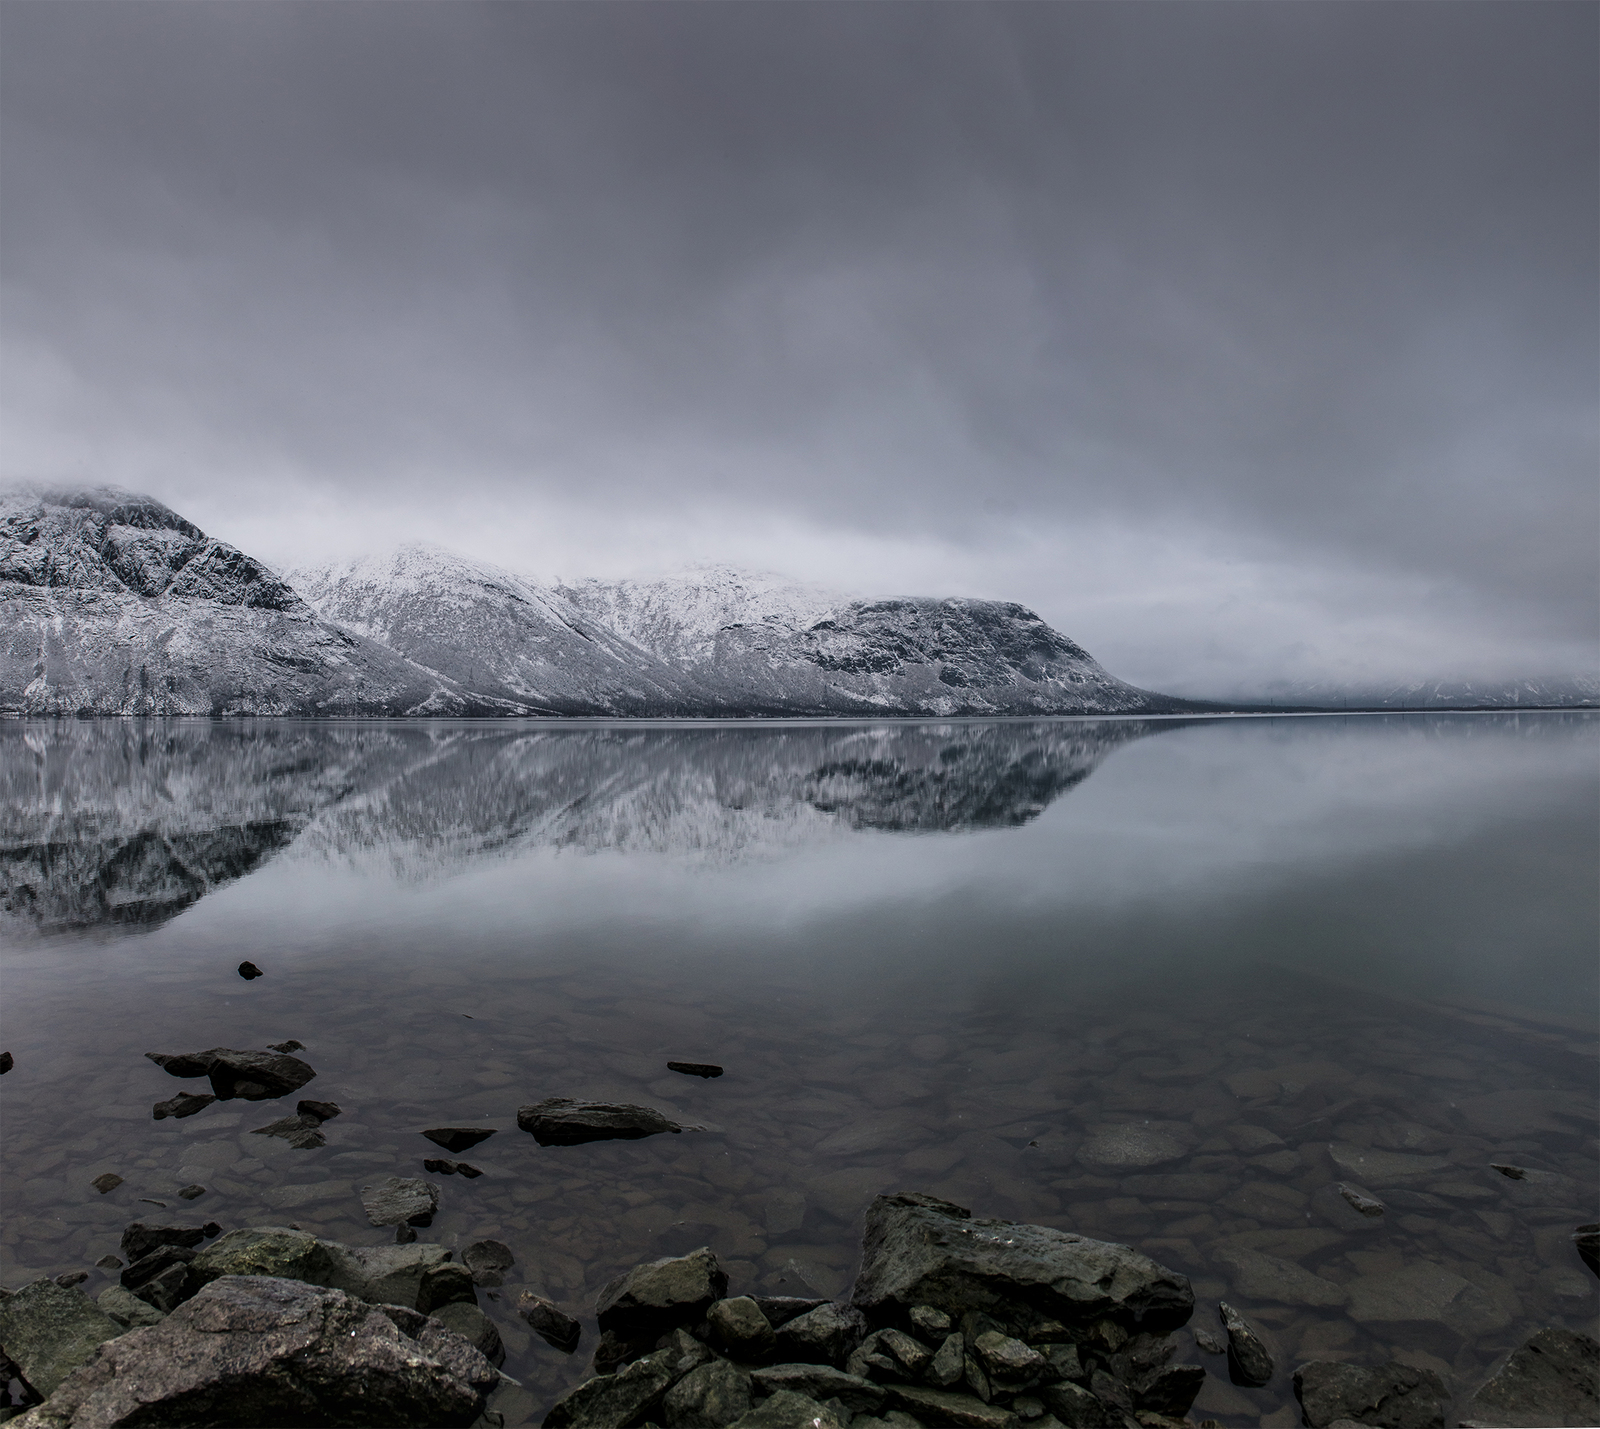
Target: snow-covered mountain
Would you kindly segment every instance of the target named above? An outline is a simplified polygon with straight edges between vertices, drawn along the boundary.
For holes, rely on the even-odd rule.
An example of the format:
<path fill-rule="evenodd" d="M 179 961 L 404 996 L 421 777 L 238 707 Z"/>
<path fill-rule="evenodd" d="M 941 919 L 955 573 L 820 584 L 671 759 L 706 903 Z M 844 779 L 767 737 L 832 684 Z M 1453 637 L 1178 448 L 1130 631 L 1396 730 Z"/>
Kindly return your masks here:
<path fill-rule="evenodd" d="M 287 584 L 261 563 L 219 541 L 149 497 L 107 487 L 84 491 L 23 490 L 0 494 L 0 713 L 16 715 L 355 714 L 479 714 L 509 711 L 384 646 L 327 624 Z"/>
<path fill-rule="evenodd" d="M 288 578 L 320 616 L 446 674 L 464 687 L 521 705 L 530 713 L 573 715 L 707 714 L 715 704 L 657 657 L 578 608 L 555 589 L 484 562 L 473 561 L 431 544 L 411 543 L 383 555 L 291 572 Z"/>
<path fill-rule="evenodd" d="M 433 547 L 411 545 L 384 555 L 289 575 L 321 617 L 368 636 L 474 690 L 556 713 L 677 716 L 958 715 L 1176 712 L 1198 706 L 1133 688 L 1109 675 L 1087 653 L 1019 604 L 962 599 L 863 600 L 774 576 L 712 565 L 653 580 L 588 580 L 552 586 Z"/>

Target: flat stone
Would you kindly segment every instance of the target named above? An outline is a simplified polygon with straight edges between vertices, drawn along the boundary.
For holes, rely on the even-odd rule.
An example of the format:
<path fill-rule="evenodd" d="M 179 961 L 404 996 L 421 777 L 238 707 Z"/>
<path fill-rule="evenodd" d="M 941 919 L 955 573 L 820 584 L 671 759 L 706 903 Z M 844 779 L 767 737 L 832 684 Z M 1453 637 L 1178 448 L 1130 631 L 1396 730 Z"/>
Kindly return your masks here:
<path fill-rule="evenodd" d="M 1078 1327 L 1103 1318 L 1157 1332 L 1178 1328 L 1190 1318 L 1195 1300 L 1187 1279 L 1124 1246 L 1088 1239 L 1052 1228 L 973 1218 L 966 1209 L 929 1196 L 905 1193 L 875 1198 L 866 1215 L 861 1268 L 851 1300 L 870 1317 L 897 1318 L 919 1303 L 958 1316 L 972 1309 L 993 1315 L 1001 1328 L 1023 1339 L 1044 1319 Z"/>
<path fill-rule="evenodd" d="M 1505 1328 L 1515 1318 L 1511 1310 L 1483 1289 L 1438 1265 L 1420 1261 L 1388 1274 L 1360 1276 L 1347 1284 L 1349 1318 L 1362 1325 L 1380 1326 L 1427 1323 L 1442 1324 L 1467 1339 Z"/>
<path fill-rule="evenodd" d="M 206 1188 L 198 1184 L 191 1184 L 182 1188 L 176 1193 L 179 1198 L 188 1201 L 195 1200 L 206 1193 Z"/>
<path fill-rule="evenodd" d="M 361 1189 L 360 1198 L 370 1224 L 380 1227 L 399 1224 L 428 1225 L 437 1209 L 440 1191 L 438 1184 L 417 1178 L 392 1177 Z"/>
<path fill-rule="evenodd" d="M 515 1259 L 509 1247 L 501 1242 L 493 1240 L 481 1240 L 469 1244 L 461 1253 L 461 1262 L 471 1274 L 475 1284 L 487 1287 L 494 1287 L 503 1284 L 503 1273 L 515 1263 Z"/>
<path fill-rule="evenodd" d="M 597 1300 L 595 1312 L 602 1332 L 611 1331 L 626 1339 L 657 1336 L 680 1325 L 691 1324 L 703 1318 L 710 1305 L 724 1297 L 728 1280 L 710 1249 L 703 1246 L 685 1256 L 665 1258 L 636 1267 L 603 1288 Z"/>
<path fill-rule="evenodd" d="M 1237 1124 L 1223 1128 L 1223 1135 L 1235 1149 L 1246 1154 L 1260 1153 L 1284 1148 L 1286 1144 L 1280 1136 L 1263 1127 L 1247 1124 Z"/>
<path fill-rule="evenodd" d="M 1593 1099 L 1574 1092 L 1542 1089 L 1513 1089 L 1460 1100 L 1454 1106 L 1473 1131 L 1497 1139 L 1515 1139 L 1534 1134 L 1561 1134 L 1574 1137 L 1592 1131 L 1594 1116 Z"/>
<path fill-rule="evenodd" d="M 211 1094 L 180 1093 L 165 1101 L 155 1103 L 152 1109 L 152 1119 L 159 1120 L 169 1118 L 188 1118 L 219 1099 Z"/>
<path fill-rule="evenodd" d="M 414 1242 L 377 1246 L 353 1246 L 331 1241 L 317 1241 L 326 1263 L 308 1266 L 305 1273 L 293 1277 L 336 1288 L 370 1303 L 401 1305 L 413 1309 L 419 1308 L 424 1277 L 435 1267 L 448 1262 L 451 1252 L 439 1244 Z"/>
<path fill-rule="evenodd" d="M 1275 1372 L 1275 1363 L 1270 1353 L 1254 1329 L 1242 1315 L 1224 1301 L 1219 1306 L 1219 1311 L 1227 1337 L 1228 1361 L 1231 1381 L 1235 1384 L 1250 1387 L 1259 1387 L 1269 1383 Z"/>
<path fill-rule="evenodd" d="M 725 1071 L 720 1065 L 679 1061 L 670 1061 L 666 1063 L 668 1069 L 677 1073 L 708 1079 L 721 1077 Z"/>
<path fill-rule="evenodd" d="M 1040 1388 L 1038 1395 L 1058 1422 L 1067 1429 L 1124 1429 L 1129 1417 L 1123 1410 L 1098 1398 L 1087 1389 L 1069 1381 Z"/>
<path fill-rule="evenodd" d="M 806 1363 L 770 1365 L 753 1371 L 752 1379 L 757 1395 L 785 1390 L 804 1395 L 818 1403 L 836 1399 L 853 1413 L 874 1413 L 884 1404 L 885 1387 L 830 1366 Z"/>
<path fill-rule="evenodd" d="M 295 1039 L 289 1039 L 286 1041 L 275 1044 L 267 1044 L 269 1050 L 281 1053 L 292 1053 L 303 1049 L 305 1044 Z"/>
<path fill-rule="evenodd" d="M 853 1305 L 831 1302 L 825 1302 L 783 1323 L 777 1330 L 775 1352 L 788 1362 L 823 1363 L 841 1366 L 866 1337 L 869 1329 L 865 1316 Z"/>
<path fill-rule="evenodd" d="M 442 1127 L 422 1131 L 422 1135 L 450 1152 L 458 1154 L 495 1135 L 497 1129 L 477 1127 Z"/>
<path fill-rule="evenodd" d="M 1293 1377 L 1294 1392 L 1302 1407 L 1305 1423 L 1312 1429 L 1326 1429 L 1338 1420 L 1350 1420 L 1384 1429 L 1442 1429 L 1449 1394 L 1438 1374 L 1392 1361 L 1375 1368 L 1346 1363 L 1314 1361 L 1297 1368 Z"/>
<path fill-rule="evenodd" d="M 217 1404 L 226 1402 L 228 1422 L 253 1425 L 379 1423 L 399 1429 L 470 1425 L 482 1412 L 486 1393 L 499 1379 L 496 1371 L 473 1346 L 436 1323 L 397 1308 L 390 1313 L 335 1290 L 267 1277 L 226 1277 L 208 1285 L 159 1324 L 120 1335 L 59 1387 L 49 1401 L 23 1418 L 24 1429 L 87 1429 L 137 1423 L 198 1426 L 217 1424 Z M 394 1318 L 409 1316 L 414 1333 L 403 1332 Z"/>
<path fill-rule="evenodd" d="M 533 1135 L 541 1146 L 572 1145 L 607 1139 L 637 1139 L 661 1133 L 680 1133 L 684 1128 L 653 1108 L 631 1104 L 594 1102 L 563 1098 L 552 1098 L 521 1107 L 516 1115 L 519 1129 Z"/>
<path fill-rule="evenodd" d="M 1400 1186 L 1435 1178 L 1452 1164 L 1443 1157 L 1413 1155 L 1334 1142 L 1329 1148 L 1329 1154 L 1346 1179 L 1377 1187 Z"/>
<path fill-rule="evenodd" d="M 1316 1275 L 1293 1262 L 1256 1250 L 1226 1246 L 1213 1252 L 1211 1259 L 1229 1271 L 1230 1284 L 1235 1294 L 1247 1300 L 1265 1299 L 1291 1305 L 1336 1306 L 1346 1303 L 1347 1295 L 1344 1287 Z"/>
<path fill-rule="evenodd" d="M 231 1231 L 215 1240 L 196 1255 L 191 1267 L 201 1282 L 208 1283 L 226 1276 L 271 1276 L 317 1284 L 327 1283 L 332 1265 L 328 1250 L 314 1235 L 281 1227 L 255 1227 Z"/>
<path fill-rule="evenodd" d="M 517 1300 L 517 1312 L 546 1343 L 566 1354 L 574 1353 L 581 1338 L 581 1323 L 568 1315 L 548 1300 L 529 1291 L 523 1291 Z"/>
<path fill-rule="evenodd" d="M 721 1359 L 715 1359 L 694 1369 L 667 1392 L 662 1405 L 666 1425 L 686 1429 L 721 1429 L 737 1420 L 751 1409 L 752 1383 L 748 1371 Z"/>
<path fill-rule="evenodd" d="M 770 1324 L 754 1300 L 749 1297 L 736 1297 L 715 1301 L 705 1313 L 711 1344 L 724 1354 L 742 1361 L 758 1361 L 770 1355 L 776 1344 L 776 1336 Z"/>
<path fill-rule="evenodd" d="M 781 1390 L 733 1422 L 734 1429 L 844 1429 L 845 1422 L 826 1406 L 797 1393 Z"/>
<path fill-rule="evenodd" d="M 1587 1335 L 1560 1328 L 1544 1328 L 1533 1334 L 1507 1358 L 1504 1364 L 1470 1399 L 1462 1424 L 1468 1426 L 1506 1426 L 1510 1429 L 1535 1429 L 1539 1426 L 1592 1426 L 1600 1423 L 1600 1343 Z"/>
<path fill-rule="evenodd" d="M 1304 1225 L 1309 1198 L 1295 1188 L 1271 1182 L 1252 1182 L 1236 1188 L 1218 1202 L 1222 1207 L 1239 1215 L 1272 1225 L 1297 1226 Z"/>
<path fill-rule="evenodd" d="M 922 1423 L 956 1426 L 960 1429 L 1017 1429 L 1021 1422 L 1012 1411 L 1000 1405 L 986 1403 L 977 1397 L 941 1388 L 897 1384 L 886 1386 L 890 1401 Z M 1123 1420 L 1115 1420 L 1115 1429 L 1122 1429 Z"/>
<path fill-rule="evenodd" d="M 123 1183 L 125 1179 L 114 1173 L 107 1172 L 98 1176 L 90 1183 L 93 1189 L 102 1195 L 106 1194 Z"/>
<path fill-rule="evenodd" d="M 1578 1206 L 1585 1204 L 1585 1193 L 1573 1178 L 1557 1173 L 1530 1169 L 1518 1168 L 1522 1173 L 1514 1178 L 1498 1177 L 1496 1188 L 1500 1195 L 1515 1205 L 1527 1208 Z"/>
<path fill-rule="evenodd" d="M 1136 1123 L 1096 1130 L 1077 1150 L 1076 1159 L 1086 1165 L 1113 1169 L 1146 1167 L 1180 1159 L 1189 1153 L 1190 1143 L 1180 1131 L 1153 1124 Z"/>
<path fill-rule="evenodd" d="M 204 1052 L 191 1054 L 144 1054 L 173 1076 L 189 1078 L 208 1076 L 216 1098 L 224 1100 L 239 1098 L 250 1100 L 274 1099 L 296 1090 L 318 1075 L 308 1064 L 292 1056 L 276 1052 L 261 1052 L 215 1048 Z"/>
<path fill-rule="evenodd" d="M 37 1280 L 0 1300 L 0 1347 L 17 1368 L 21 1378 L 41 1397 L 51 1396 L 68 1375 L 92 1358 L 101 1344 L 122 1334 L 126 1328 L 77 1287 L 63 1287 L 47 1279 Z"/>

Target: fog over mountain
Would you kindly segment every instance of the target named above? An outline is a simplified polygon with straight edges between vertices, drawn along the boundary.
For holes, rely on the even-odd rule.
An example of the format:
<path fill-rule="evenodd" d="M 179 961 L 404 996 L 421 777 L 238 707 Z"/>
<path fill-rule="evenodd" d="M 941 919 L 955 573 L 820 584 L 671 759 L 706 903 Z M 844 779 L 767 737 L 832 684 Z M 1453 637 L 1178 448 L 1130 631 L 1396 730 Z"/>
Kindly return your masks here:
<path fill-rule="evenodd" d="M 1586 5 L 1227 4 L 696 5 L 687 3 L 338 5 L 16 0 L 0 52 L 5 478 L 141 491 L 280 573 L 427 540 L 547 585 L 646 579 L 702 561 L 844 591 L 1020 602 L 1136 686 L 1195 696 L 1251 696 L 1276 683 L 1333 690 L 1562 680 L 1595 674 L 1597 290 L 1596 8 Z"/>

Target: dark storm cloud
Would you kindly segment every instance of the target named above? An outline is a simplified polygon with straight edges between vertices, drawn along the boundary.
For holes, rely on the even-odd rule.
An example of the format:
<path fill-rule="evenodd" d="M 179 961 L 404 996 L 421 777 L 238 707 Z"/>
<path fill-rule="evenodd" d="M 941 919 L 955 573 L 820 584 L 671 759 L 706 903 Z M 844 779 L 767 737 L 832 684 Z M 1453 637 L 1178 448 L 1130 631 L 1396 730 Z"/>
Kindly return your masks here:
<path fill-rule="evenodd" d="M 13 4 L 5 9 L 5 251 L 18 462 L 187 492 L 206 481 L 250 505 L 271 472 L 339 496 L 427 508 L 444 481 L 465 504 L 551 500 L 646 522 L 691 508 L 878 538 L 997 548 L 1011 531 L 1188 524 L 1200 546 L 1220 531 L 1272 561 L 1421 582 L 1517 642 L 1591 638 L 1594 621 L 1596 310 L 1595 7 L 1575 4 L 948 4 Z"/>

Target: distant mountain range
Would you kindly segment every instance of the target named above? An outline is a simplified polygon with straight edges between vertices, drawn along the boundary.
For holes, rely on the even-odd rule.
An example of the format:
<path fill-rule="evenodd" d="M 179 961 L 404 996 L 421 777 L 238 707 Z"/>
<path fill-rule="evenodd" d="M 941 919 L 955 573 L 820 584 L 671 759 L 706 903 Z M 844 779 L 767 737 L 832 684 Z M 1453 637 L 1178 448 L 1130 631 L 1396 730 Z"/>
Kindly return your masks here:
<path fill-rule="evenodd" d="M 1435 684 L 1360 693 L 1312 684 L 1281 686 L 1268 697 L 1223 705 L 1145 691 L 1109 675 L 1086 651 L 1020 604 L 964 598 L 861 599 L 774 576 L 709 565 L 659 579 L 545 583 L 428 545 L 280 575 L 148 497 L 105 486 L 89 490 L 23 490 L 0 495 L 0 714 L 17 715 L 792 717 L 921 717 L 1174 714 L 1277 707 L 1419 708 L 1600 705 L 1600 681 Z"/>
<path fill-rule="evenodd" d="M 1108 674 L 1087 653 L 1020 604 L 966 599 L 857 600 L 771 577 L 712 567 L 661 580 L 548 585 L 426 545 L 282 577 L 146 496 L 102 487 L 87 491 L 32 490 L 0 496 L 0 713 L 18 715 L 563 715 L 627 717 L 932 716 L 1177 713 L 1214 707 L 1138 689 Z"/>

